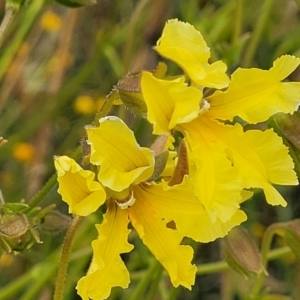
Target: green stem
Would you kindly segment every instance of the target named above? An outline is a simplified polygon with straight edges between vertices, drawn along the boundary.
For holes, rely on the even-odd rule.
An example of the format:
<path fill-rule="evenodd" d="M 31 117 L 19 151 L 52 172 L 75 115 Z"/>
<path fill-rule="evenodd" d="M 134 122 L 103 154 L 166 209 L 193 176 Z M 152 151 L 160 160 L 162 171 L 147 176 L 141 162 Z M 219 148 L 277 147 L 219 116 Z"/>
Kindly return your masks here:
<path fill-rule="evenodd" d="M 248 67 L 252 64 L 253 58 L 258 46 L 260 40 L 262 36 L 265 26 L 269 19 L 269 17 L 272 7 L 274 0 L 266 0 L 264 1 L 264 5 L 262 8 L 262 12 L 258 20 L 256 27 L 255 27 L 247 50 L 244 58 L 243 65 L 243 66 Z"/>
<path fill-rule="evenodd" d="M 14 57 L 16 52 L 19 48 L 31 28 L 33 23 L 43 7 L 45 0 L 35 0 L 30 3 L 27 8 L 22 19 L 23 21 L 22 25 L 18 29 L 15 36 L 14 40 L 8 45 L 5 50 L 2 54 L 0 60 L 0 80 L 1 80 L 11 62 Z"/>
<path fill-rule="evenodd" d="M 235 0 L 235 14 L 234 21 L 235 19 L 234 26 L 234 27 L 232 39 L 232 44 L 233 46 L 237 44 L 239 40 L 239 38 L 241 34 L 242 25 L 242 21 L 243 9 L 242 0 Z"/>
<path fill-rule="evenodd" d="M 222 261 L 219 262 L 209 263 L 201 265 L 200 264 L 197 268 L 197 275 L 211 274 L 220 272 L 228 269 L 229 267 L 226 262 Z"/>
<path fill-rule="evenodd" d="M 99 119 L 107 115 L 109 112 L 113 104 L 114 100 L 118 99 L 119 97 L 118 93 L 115 91 L 112 92 L 107 96 L 106 100 L 99 111 L 97 113 L 91 125 L 94 126 L 100 125 L 99 124 Z"/>
<path fill-rule="evenodd" d="M 7 30 L 12 22 L 17 13 L 19 9 L 20 8 L 13 7 L 15 6 L 6 5 L 5 12 L 3 19 L 0 26 L 0 47 L 2 46 Z"/>
<path fill-rule="evenodd" d="M 130 300 L 138 300 L 143 299 L 145 291 L 150 284 L 150 283 L 153 279 L 155 273 L 158 272 L 159 269 L 162 268 L 160 264 L 157 260 L 153 260 L 146 274 L 143 275 L 141 280 L 140 280 L 138 285 L 135 290 L 133 294 L 131 295 Z"/>
<path fill-rule="evenodd" d="M 156 273 L 154 274 L 154 278 L 151 282 L 151 287 L 147 293 L 147 297 L 146 295 L 145 300 L 153 300 L 157 295 L 157 291 L 159 286 L 160 280 L 162 276 L 163 272 L 163 268 L 161 267 L 156 269 Z"/>
<path fill-rule="evenodd" d="M 63 298 L 63 293 L 65 282 L 67 270 L 72 243 L 75 233 L 77 229 L 83 220 L 83 217 L 78 216 L 76 215 L 73 219 L 67 232 L 65 238 L 63 245 L 59 267 L 58 274 L 56 280 L 54 297 L 53 300 L 62 300 Z"/>
<path fill-rule="evenodd" d="M 56 174 L 53 174 L 47 182 L 39 192 L 28 202 L 29 208 L 28 207 L 25 211 L 24 209 L 24 213 L 27 213 L 37 206 L 37 205 L 50 191 L 55 185 L 57 182 L 57 178 Z"/>
<path fill-rule="evenodd" d="M 258 297 L 261 291 L 265 278 L 267 274 L 266 272 L 267 268 L 267 264 L 270 250 L 272 240 L 277 231 L 281 228 L 279 224 L 279 223 L 272 225 L 268 227 L 265 233 L 262 241 L 261 252 L 262 266 L 263 264 L 264 271 L 257 277 L 255 282 L 252 288 L 252 290 L 250 294 L 250 299 L 258 299 Z"/>

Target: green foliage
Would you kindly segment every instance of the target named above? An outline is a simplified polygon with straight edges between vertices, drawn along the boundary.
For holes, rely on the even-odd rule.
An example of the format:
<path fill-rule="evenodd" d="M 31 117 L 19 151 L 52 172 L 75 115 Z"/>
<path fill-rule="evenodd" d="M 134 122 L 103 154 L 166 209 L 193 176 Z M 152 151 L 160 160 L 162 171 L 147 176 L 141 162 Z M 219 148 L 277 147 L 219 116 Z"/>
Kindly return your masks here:
<path fill-rule="evenodd" d="M 142 144 L 150 145 L 152 141 L 144 139 L 144 131 L 148 129 L 139 114 L 147 112 L 138 92 L 135 75 L 143 69 L 155 70 L 163 76 L 168 66 L 168 73 L 178 71 L 171 62 L 156 69 L 159 58 L 152 49 L 167 19 L 174 18 L 189 22 L 201 31 L 211 49 L 213 62 L 220 59 L 229 64 L 229 73 L 241 66 L 269 68 L 273 60 L 283 54 L 300 55 L 300 31 L 299 1 L 219 0 L 206 1 L 186 0 L 153 1 L 147 0 L 99 0 L 94 6 L 94 0 L 58 0 L 54 2 L 38 0 L 24 1 L 11 0 L 6 3 L 8 8 L 23 5 L 6 30 L 0 52 L 0 135 L 9 141 L 0 147 L 0 187 L 7 203 L 3 214 L 10 214 L 17 218 L 32 218 L 34 207 L 55 204 L 59 213 L 44 214 L 39 220 L 25 225 L 34 232 L 38 228 L 43 244 L 32 244 L 32 231 L 19 256 L 4 253 L 0 259 L 0 300 L 19 299 L 37 299 L 47 292 L 53 293 L 54 285 L 63 239 L 69 219 L 66 205 L 61 200 L 56 191 L 55 176 L 47 181 L 54 171 L 53 155 L 72 154 L 84 137 L 84 126 L 92 123 L 97 112 L 114 86 L 116 95 L 137 114 L 133 114 L 122 106 L 114 105 L 110 113 L 119 115 L 133 128 Z M 227 271 L 220 281 L 219 273 L 229 268 L 223 261 L 220 266 L 218 242 L 197 246 L 195 263 L 208 267 L 197 279 L 195 288 L 191 291 L 171 288 L 162 270 L 150 260 L 150 255 L 133 233 L 130 237 L 138 250 L 123 257 L 130 271 L 132 282 L 128 290 L 115 289 L 109 299 L 203 299 L 247 299 L 253 287 L 253 282 Z M 265 260 L 278 259 L 269 272 L 270 278 L 279 284 L 273 288 L 272 294 L 262 299 L 300 299 L 300 288 L 296 283 L 294 265 L 295 257 L 291 255 L 291 249 L 299 256 L 299 240 L 294 231 L 286 229 L 284 234 L 271 241 L 276 248 L 284 249 L 279 253 L 273 250 Z M 250 220 L 245 225 L 261 246 L 263 237 L 262 232 L 272 224 L 299 218 L 299 187 L 283 189 L 289 209 L 267 207 L 261 194 L 257 192 L 252 202 L 243 204 Z M 76 299 L 76 281 L 86 273 L 91 256 L 90 242 L 98 236 L 93 224 L 102 222 L 102 214 L 95 214 L 83 222 L 74 239 L 68 276 L 63 299 Z M 276 116 L 269 122 L 285 139 L 295 161 L 296 169 L 300 175 L 300 156 L 297 143 L 299 135 L 299 113 L 292 116 Z M 293 73 L 293 80 L 299 81 L 299 71 Z M 157 158 L 163 165 L 166 160 L 163 154 Z M 267 281 L 259 285 L 259 296 Z M 88 96 L 91 101 L 79 99 L 79 96 Z M 5 242 L 7 253 L 13 247 Z M 24 198 L 26 205 L 18 201 Z M 226 283 L 227 273 L 231 280 Z"/>

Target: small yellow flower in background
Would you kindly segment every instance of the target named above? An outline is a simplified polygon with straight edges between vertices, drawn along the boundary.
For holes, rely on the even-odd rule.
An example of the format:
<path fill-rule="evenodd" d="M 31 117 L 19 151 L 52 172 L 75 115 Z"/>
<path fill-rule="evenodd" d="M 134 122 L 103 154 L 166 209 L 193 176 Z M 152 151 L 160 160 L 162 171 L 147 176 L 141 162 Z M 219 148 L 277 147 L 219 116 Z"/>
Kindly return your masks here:
<path fill-rule="evenodd" d="M 13 148 L 13 156 L 18 160 L 22 162 L 27 162 L 32 160 L 35 154 L 35 149 L 31 144 L 27 143 L 17 143 Z"/>
<path fill-rule="evenodd" d="M 47 11 L 42 15 L 40 23 L 42 29 L 46 31 L 52 32 L 60 30 L 62 23 L 61 17 L 52 11 Z"/>
<path fill-rule="evenodd" d="M 75 100 L 73 106 L 76 112 L 80 113 L 81 114 L 86 115 L 95 113 L 97 105 L 92 97 L 87 95 L 80 95 L 82 96 L 78 96 Z"/>

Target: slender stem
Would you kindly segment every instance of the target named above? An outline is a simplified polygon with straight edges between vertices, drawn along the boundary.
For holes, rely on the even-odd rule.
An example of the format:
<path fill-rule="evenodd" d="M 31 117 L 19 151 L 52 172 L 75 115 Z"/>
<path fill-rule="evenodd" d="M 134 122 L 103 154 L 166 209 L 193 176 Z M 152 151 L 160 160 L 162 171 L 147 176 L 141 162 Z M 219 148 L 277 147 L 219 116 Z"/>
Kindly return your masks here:
<path fill-rule="evenodd" d="M 47 182 L 39 192 L 28 202 L 29 206 L 29 208 L 24 211 L 25 213 L 29 212 L 32 208 L 35 208 L 38 203 L 46 196 L 55 185 L 57 181 L 56 174 L 53 174 Z"/>
<path fill-rule="evenodd" d="M 18 7 L 10 6 L 11 5 L 6 5 L 5 12 L 3 19 L 0 26 L 0 47 L 2 46 L 7 30 L 12 22 L 18 11 L 19 10 Z"/>
<path fill-rule="evenodd" d="M 250 294 L 250 299 L 257 299 L 259 294 L 260 294 L 264 281 L 267 274 L 266 269 L 267 271 L 268 253 L 269 255 L 272 240 L 277 231 L 281 228 L 279 222 L 268 227 L 265 233 L 262 241 L 261 252 L 262 264 L 265 271 L 261 272 L 261 273 L 257 278 L 253 286 L 252 291 Z"/>
<path fill-rule="evenodd" d="M 30 29 L 33 23 L 37 17 L 44 5 L 46 0 L 39 0 L 37 1 L 33 1 L 29 3 L 24 14 L 23 20 L 27 20 L 22 23 L 22 24 L 18 29 L 13 40 L 8 44 L 5 50 L 2 54 L 0 58 L 0 80 L 1 80 L 12 60 L 15 56 L 16 51 L 17 51 L 24 40 Z"/>
<path fill-rule="evenodd" d="M 106 100 L 100 109 L 97 113 L 92 123 L 93 126 L 95 126 L 99 125 L 99 119 L 107 115 L 109 112 L 113 104 L 114 100 L 116 100 L 119 96 L 117 92 L 115 91 L 112 92 L 112 93 L 107 96 Z"/>
<path fill-rule="evenodd" d="M 242 0 L 235 0 L 235 14 L 234 21 L 235 19 L 234 26 L 234 27 L 232 39 L 232 44 L 233 46 L 237 44 L 239 40 L 239 38 L 241 34 L 242 25 L 242 21 L 243 9 Z"/>
<path fill-rule="evenodd" d="M 156 268 L 156 273 L 154 275 L 154 279 L 152 279 L 151 283 L 151 287 L 147 293 L 147 297 L 146 295 L 145 300 L 151 300 L 155 299 L 157 295 L 157 291 L 159 286 L 160 280 L 162 276 L 163 272 L 163 268 L 161 266 L 160 268 Z"/>
<path fill-rule="evenodd" d="M 76 231 L 79 226 L 83 220 L 83 217 L 78 216 L 76 215 L 73 219 L 67 232 L 65 238 L 62 250 L 61 256 L 58 273 L 56 280 L 54 297 L 53 300 L 62 300 L 63 298 L 63 293 L 65 282 L 70 253 L 73 239 Z"/>
<path fill-rule="evenodd" d="M 230 267 L 228 265 L 225 261 L 221 261 L 219 262 L 209 263 L 201 265 L 200 264 L 197 268 L 197 275 L 211 274 L 216 273 L 221 271 L 226 270 Z"/>
<path fill-rule="evenodd" d="M 267 22 L 268 22 L 270 13 L 274 2 L 274 0 L 264 0 L 264 5 L 262 9 L 262 12 L 259 18 L 256 26 L 254 29 L 253 34 L 244 58 L 243 64 L 245 67 L 249 67 L 252 63 L 254 55 L 257 49 L 260 38 L 261 39 L 263 31 Z"/>
<path fill-rule="evenodd" d="M 143 276 L 133 294 L 131 295 L 130 300 L 136 300 L 143 299 L 144 295 L 145 292 L 150 283 L 153 278 L 154 274 L 161 268 L 162 268 L 159 262 L 155 260 L 153 260 L 146 274 L 144 275 Z"/>

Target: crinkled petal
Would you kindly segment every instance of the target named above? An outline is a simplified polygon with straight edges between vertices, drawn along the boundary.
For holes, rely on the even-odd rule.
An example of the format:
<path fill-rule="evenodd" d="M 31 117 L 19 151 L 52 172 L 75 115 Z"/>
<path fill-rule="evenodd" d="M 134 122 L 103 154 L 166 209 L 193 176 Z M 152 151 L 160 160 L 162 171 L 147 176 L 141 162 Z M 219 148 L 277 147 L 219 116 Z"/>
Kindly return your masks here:
<path fill-rule="evenodd" d="M 201 116 L 199 118 L 181 127 L 181 128 L 187 139 L 190 149 L 190 159 L 195 165 L 194 171 L 190 174 L 192 175 L 196 193 L 205 209 L 214 223 L 218 218 L 223 222 L 228 222 L 236 212 L 241 201 L 241 192 L 243 188 L 242 182 L 237 171 L 232 165 L 225 152 L 222 148 L 216 146 L 216 144 L 207 133 L 206 124 L 202 124 L 202 120 Z"/>
<path fill-rule="evenodd" d="M 154 168 L 154 152 L 147 148 L 140 147 L 136 141 L 133 133 L 119 117 L 110 116 L 100 119 L 100 127 L 96 128 L 88 127 L 86 128 L 88 136 L 88 142 L 91 146 L 91 163 L 101 166 L 98 176 L 99 181 L 104 185 L 115 191 L 121 191 L 127 188 L 132 184 L 137 184 L 146 180 L 152 175 Z"/>
<path fill-rule="evenodd" d="M 200 80 L 196 83 L 201 86 L 219 89 L 221 89 L 228 86 L 229 84 L 229 79 L 226 73 L 227 69 L 227 65 L 223 62 L 221 61 L 217 61 L 209 65 L 207 65 L 206 72 L 206 77 L 202 80 Z"/>
<path fill-rule="evenodd" d="M 288 153 L 288 148 L 284 146 L 281 138 L 276 135 L 272 129 L 264 131 L 256 130 L 251 130 L 244 132 L 241 125 L 237 124 L 233 126 L 226 125 L 216 122 L 207 121 L 205 128 L 205 132 L 215 144 L 216 147 L 223 148 L 242 178 L 244 188 L 262 188 L 266 195 L 267 203 L 274 205 L 281 205 L 285 206 L 286 202 L 283 198 L 271 184 L 288 185 L 295 185 L 299 182 L 293 169 L 294 165 L 292 160 Z"/>
<path fill-rule="evenodd" d="M 271 184 L 286 185 L 297 185 L 298 183 L 297 176 L 293 169 L 294 167 L 293 161 L 289 155 L 287 147 L 283 145 L 282 139 L 276 135 L 272 129 L 267 130 L 263 132 L 258 130 L 249 130 L 244 133 L 239 125 L 235 125 L 235 135 L 230 135 L 226 141 L 231 144 L 230 152 L 232 152 L 233 160 L 234 163 L 242 177 L 246 188 L 255 187 L 262 188 L 265 192 L 267 203 L 274 205 L 281 205 L 286 206 L 286 202 L 277 190 Z"/>
<path fill-rule="evenodd" d="M 238 68 L 232 75 L 231 82 L 227 91 L 223 92 L 218 91 L 208 98 L 211 108 L 209 112 L 209 116 L 216 119 L 231 120 L 236 116 L 240 117 L 244 120 L 250 123 L 256 123 L 266 121 L 269 117 L 278 112 L 291 113 L 298 109 L 300 101 L 300 83 L 296 82 L 280 82 L 294 71 L 300 63 L 300 59 L 293 56 L 285 55 L 277 59 L 270 70 L 263 70 L 254 68 L 250 69 L 246 69 Z"/>
<path fill-rule="evenodd" d="M 153 132 L 158 135 L 169 133 L 177 124 L 189 122 L 197 117 L 199 110 L 199 104 L 202 98 L 202 93 L 199 89 L 192 87 L 187 87 L 183 77 L 172 81 L 170 80 L 163 80 L 155 78 L 151 72 L 143 72 L 141 80 L 141 87 L 144 99 L 147 106 L 147 118 L 153 125 Z"/>
<path fill-rule="evenodd" d="M 135 187 L 134 192 L 137 199 L 142 199 L 162 218 L 167 221 L 174 221 L 176 225 L 176 229 L 183 235 L 191 238 L 199 242 L 209 242 L 221 237 L 223 237 L 234 227 L 246 220 L 246 214 L 240 210 L 237 210 L 228 221 L 223 222 L 219 219 L 217 219 L 213 222 L 196 196 L 194 192 L 194 187 L 189 179 L 185 178 L 184 183 L 170 187 L 164 182 L 160 184 L 145 184 Z"/>
<path fill-rule="evenodd" d="M 205 42 L 202 35 L 193 26 L 188 23 L 181 22 L 176 19 L 172 19 L 167 22 L 165 26 L 161 37 L 158 41 L 155 50 L 161 55 L 177 63 L 190 77 L 196 84 L 208 87 L 223 88 L 228 86 L 229 80 L 226 74 L 226 66 L 224 70 L 225 64 L 222 63 L 222 66 L 218 64 L 210 69 L 210 65 L 207 63 L 210 56 L 210 51 Z M 211 73 L 218 74 L 217 76 L 210 76 L 213 74 Z M 217 71 L 216 67 L 220 67 Z"/>
<path fill-rule="evenodd" d="M 189 289 L 194 283 L 196 271 L 196 266 L 191 264 L 193 254 L 193 250 L 190 246 L 184 245 L 180 245 L 183 236 L 175 230 L 166 227 L 166 223 L 160 218 L 142 198 L 137 198 L 135 204 L 128 209 L 129 214 L 132 224 L 138 233 L 143 242 L 167 271 L 170 277 L 172 284 L 176 287 L 180 285 L 184 286 Z M 139 187 L 134 187 L 134 194 L 136 189 Z"/>
<path fill-rule="evenodd" d="M 93 299 L 98 300 L 108 298 L 111 292 L 111 288 L 118 286 L 123 288 L 127 288 L 130 282 L 129 273 L 119 254 L 130 252 L 134 247 L 126 241 L 130 232 L 128 228 L 129 219 L 126 210 L 122 210 L 113 205 L 104 216 L 103 223 L 100 225 L 96 225 L 100 237 L 92 242 L 93 252 L 93 259 L 87 275 L 80 279 L 77 285 L 78 294 L 82 297 L 83 300 Z"/>
<path fill-rule="evenodd" d="M 65 201 L 69 206 L 69 213 L 73 213 L 82 216 L 87 216 L 95 211 L 104 203 L 106 198 L 106 194 L 102 185 L 98 182 L 94 181 L 95 174 L 90 171 L 82 169 L 74 160 L 66 156 L 62 156 L 55 158 L 55 167 L 57 171 L 59 187 L 58 192 L 62 197 L 63 201 Z"/>

